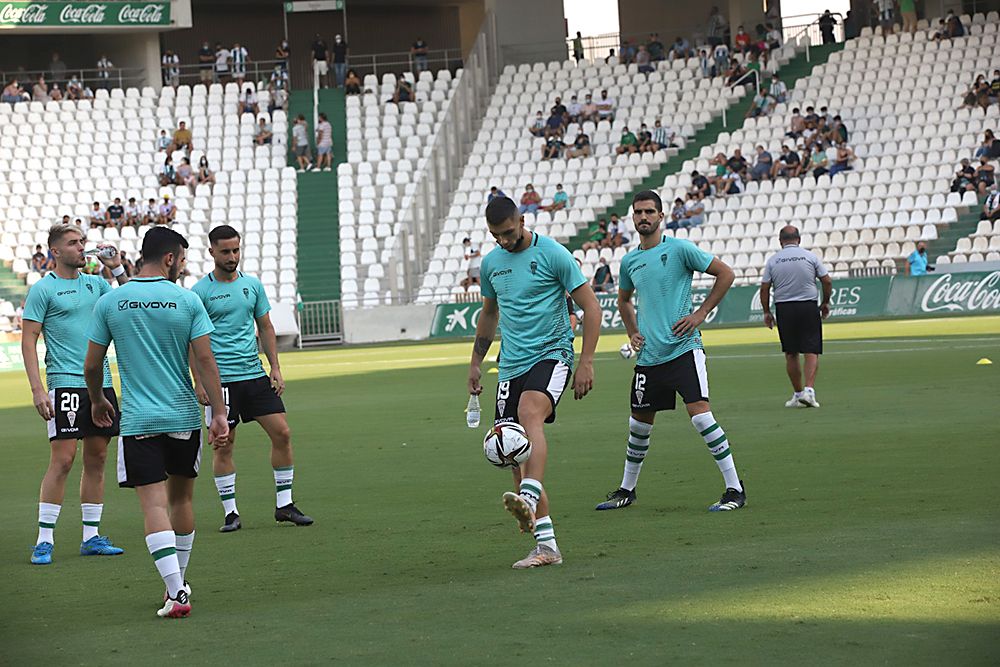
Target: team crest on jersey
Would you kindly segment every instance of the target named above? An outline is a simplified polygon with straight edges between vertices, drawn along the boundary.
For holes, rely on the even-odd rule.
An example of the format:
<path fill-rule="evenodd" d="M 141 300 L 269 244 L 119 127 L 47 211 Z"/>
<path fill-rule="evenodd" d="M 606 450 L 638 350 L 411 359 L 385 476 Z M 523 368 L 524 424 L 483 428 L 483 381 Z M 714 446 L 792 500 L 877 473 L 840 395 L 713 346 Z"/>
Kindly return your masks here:
<path fill-rule="evenodd" d="M 75 411 L 68 411 L 66 414 L 69 425 L 72 429 L 75 425 L 77 414 Z"/>
<path fill-rule="evenodd" d="M 243 288 L 242 291 L 245 298 L 249 298 L 249 289 L 247 288 Z"/>
<path fill-rule="evenodd" d="M 504 414 L 506 406 L 506 400 L 502 399 L 497 401 L 497 408 L 498 412 L 501 416 Z"/>
<path fill-rule="evenodd" d="M 90 293 L 93 293 L 94 288 L 92 284 L 88 283 L 87 282 L 86 287 Z"/>
<path fill-rule="evenodd" d="M 537 271 L 538 265 L 536 261 L 531 261 L 529 265 L 530 270 L 533 275 L 535 275 Z"/>
<path fill-rule="evenodd" d="M 668 260 L 668 254 L 667 252 L 663 252 L 660 256 L 661 266 L 665 266 Z"/>
<path fill-rule="evenodd" d="M 635 395 L 637 400 L 637 404 L 641 405 L 643 401 L 644 391 L 640 390 L 636 390 Z"/>

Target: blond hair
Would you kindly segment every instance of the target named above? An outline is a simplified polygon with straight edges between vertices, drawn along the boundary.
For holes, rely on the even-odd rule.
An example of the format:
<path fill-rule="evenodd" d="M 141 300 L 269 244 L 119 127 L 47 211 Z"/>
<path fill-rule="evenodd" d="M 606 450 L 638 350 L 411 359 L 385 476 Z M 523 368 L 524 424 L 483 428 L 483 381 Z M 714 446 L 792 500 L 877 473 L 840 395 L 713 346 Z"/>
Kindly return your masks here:
<path fill-rule="evenodd" d="M 83 230 L 77 225 L 69 223 L 55 223 L 50 229 L 48 234 L 47 245 L 50 248 L 59 243 L 66 234 L 74 232 L 80 234 L 81 238 L 86 238 Z"/>

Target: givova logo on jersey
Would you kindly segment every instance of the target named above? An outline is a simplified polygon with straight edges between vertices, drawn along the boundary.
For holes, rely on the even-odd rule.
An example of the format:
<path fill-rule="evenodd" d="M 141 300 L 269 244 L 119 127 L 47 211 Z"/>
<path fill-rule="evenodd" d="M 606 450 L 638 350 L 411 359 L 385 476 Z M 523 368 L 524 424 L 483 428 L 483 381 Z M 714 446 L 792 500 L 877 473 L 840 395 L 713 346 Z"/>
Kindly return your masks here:
<path fill-rule="evenodd" d="M 118 302 L 118 307 L 119 311 L 131 309 L 151 310 L 164 309 L 177 309 L 177 302 L 159 301 L 133 301 L 125 299 Z"/>

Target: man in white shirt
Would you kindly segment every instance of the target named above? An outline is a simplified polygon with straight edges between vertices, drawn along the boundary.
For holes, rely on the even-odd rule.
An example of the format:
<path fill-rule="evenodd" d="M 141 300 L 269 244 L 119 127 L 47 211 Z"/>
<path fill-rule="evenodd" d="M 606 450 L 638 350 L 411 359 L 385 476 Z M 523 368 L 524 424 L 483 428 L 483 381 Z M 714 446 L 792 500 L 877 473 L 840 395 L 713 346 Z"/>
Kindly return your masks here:
<path fill-rule="evenodd" d="M 179 67 L 180 59 L 172 50 L 168 49 L 161 58 L 163 81 L 165 86 L 169 85 L 175 88 L 179 85 L 180 72 Z"/>
<path fill-rule="evenodd" d="M 461 285 L 467 292 L 472 285 L 480 285 L 480 277 L 481 253 L 480 248 L 472 244 L 471 238 L 466 237 L 463 241 L 463 253 L 465 258 L 468 262 L 467 274 L 466 278 L 462 280 Z"/>
<path fill-rule="evenodd" d="M 309 153 L 310 148 L 307 127 L 307 122 L 303 114 L 299 114 L 296 119 L 292 129 L 293 147 L 294 152 L 298 165 L 298 171 L 302 172 L 312 168 L 312 165 Z"/>
<path fill-rule="evenodd" d="M 610 122 L 614 122 L 615 102 L 614 98 L 608 96 L 608 92 L 606 89 L 601 91 L 601 98 L 596 102 L 599 120 L 607 120 Z"/>
<path fill-rule="evenodd" d="M 103 53 L 96 65 L 98 72 L 99 85 L 101 88 L 108 89 L 110 88 L 110 82 L 111 70 L 114 66 L 112 62 L 107 58 L 106 54 Z"/>
<path fill-rule="evenodd" d="M 232 64 L 232 75 L 241 85 L 246 75 L 246 65 L 249 61 L 249 54 L 246 48 L 242 46 L 239 42 L 235 42 L 230 52 L 230 56 Z"/>
<path fill-rule="evenodd" d="M 230 51 L 222 46 L 221 43 L 216 43 L 215 52 L 215 72 L 216 82 L 224 83 L 230 74 L 230 63 L 231 55 Z"/>
<path fill-rule="evenodd" d="M 787 99 L 787 86 L 784 82 L 780 80 L 777 74 L 776 74 L 771 77 L 771 82 L 769 88 L 769 94 L 778 104 L 785 103 Z"/>

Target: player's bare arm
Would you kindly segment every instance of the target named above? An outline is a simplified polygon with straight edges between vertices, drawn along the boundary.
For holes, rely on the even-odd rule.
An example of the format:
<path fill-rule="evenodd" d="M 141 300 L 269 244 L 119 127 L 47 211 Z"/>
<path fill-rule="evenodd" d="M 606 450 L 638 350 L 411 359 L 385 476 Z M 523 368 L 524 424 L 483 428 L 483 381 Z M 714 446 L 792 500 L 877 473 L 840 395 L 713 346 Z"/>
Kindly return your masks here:
<path fill-rule="evenodd" d="M 123 286 L 130 280 L 122 265 L 120 253 L 116 250 L 115 254 L 109 258 L 97 255 L 98 260 L 106 267 L 110 269 L 118 284 Z M 101 243 L 96 246 L 100 249 L 110 247 L 114 247 L 113 244 Z"/>
<path fill-rule="evenodd" d="M 832 280 L 829 274 L 828 274 L 820 278 L 822 289 L 822 300 L 820 306 L 820 310 L 822 318 L 827 318 L 830 313 L 830 308 L 829 306 L 833 291 Z"/>
<path fill-rule="evenodd" d="M 229 431 L 226 406 L 224 401 L 218 369 L 211 348 L 209 334 L 191 340 L 190 348 L 195 360 L 202 386 L 207 395 L 209 403 L 212 409 L 212 419 L 209 428 L 210 443 L 216 448 L 225 444 L 229 436 Z"/>
<path fill-rule="evenodd" d="M 285 387 L 285 383 L 281 374 L 278 356 L 275 331 L 268 313 L 266 313 L 256 320 L 261 342 L 261 346 L 269 364 L 270 372 L 269 379 L 272 387 L 279 397 L 283 394 Z"/>
<path fill-rule="evenodd" d="M 206 406 L 210 404 L 207 392 L 203 388 L 198 370 L 197 362 L 194 354 L 193 347 L 189 345 L 188 352 L 188 359 L 194 386 L 196 397 L 200 404 Z"/>
<path fill-rule="evenodd" d="M 114 424 L 115 409 L 103 392 L 103 365 L 107 352 L 108 346 L 90 341 L 84 364 L 84 374 L 91 403 L 92 418 L 95 425 L 104 428 L 109 428 Z"/>
<path fill-rule="evenodd" d="M 496 300 L 484 297 L 483 304 L 477 324 L 476 335 L 470 365 L 468 387 L 470 394 L 480 395 L 482 391 L 481 380 L 481 364 L 485 359 L 494 340 L 499 318 L 499 309 Z"/>
<path fill-rule="evenodd" d="M 42 330 L 42 324 L 31 320 L 22 320 L 22 328 L 21 349 L 24 366 L 32 393 L 33 405 L 43 420 L 47 421 L 53 418 L 54 414 L 53 406 L 41 377 L 39 369 L 37 351 L 37 342 Z"/>
<path fill-rule="evenodd" d="M 640 352 L 644 344 L 644 338 L 639 331 L 636 311 L 633 300 L 634 290 L 627 290 L 619 289 L 617 301 L 618 309 L 627 333 L 632 348 L 636 353 Z"/>
<path fill-rule="evenodd" d="M 581 353 L 574 376 L 574 394 L 576 399 L 581 399 L 589 393 L 593 386 L 594 375 L 593 364 L 593 359 L 600 332 L 602 316 L 600 307 L 597 298 L 589 284 L 585 283 L 571 293 L 574 302 L 584 311 L 583 342 Z"/>
<path fill-rule="evenodd" d="M 717 258 L 714 258 L 705 272 L 715 277 L 715 281 L 709 294 L 700 307 L 689 315 L 677 321 L 674 325 L 672 330 L 675 335 L 680 336 L 687 335 L 694 331 L 704 322 L 708 315 L 721 301 L 734 282 L 735 275 L 732 268 Z"/>
<path fill-rule="evenodd" d="M 760 289 L 760 296 L 761 306 L 764 314 L 763 319 L 764 325 L 769 329 L 773 329 L 775 324 L 775 320 L 770 308 L 770 296 L 771 282 L 762 282 Z"/>

